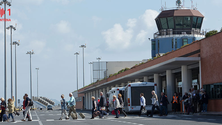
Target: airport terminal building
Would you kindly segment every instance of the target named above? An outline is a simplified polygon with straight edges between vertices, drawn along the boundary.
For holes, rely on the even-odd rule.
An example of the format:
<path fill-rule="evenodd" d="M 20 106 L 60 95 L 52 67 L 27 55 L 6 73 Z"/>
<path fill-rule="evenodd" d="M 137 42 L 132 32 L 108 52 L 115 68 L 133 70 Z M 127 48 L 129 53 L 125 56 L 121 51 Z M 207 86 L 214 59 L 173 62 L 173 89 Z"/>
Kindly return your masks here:
<path fill-rule="evenodd" d="M 203 16 L 198 10 L 180 9 L 168 10 L 162 11 L 156 19 L 158 29 L 158 33 L 155 33 L 154 37 L 151 41 L 152 45 L 152 59 L 148 60 L 144 63 L 142 63 L 129 69 L 90 85 L 78 90 L 78 96 L 82 99 L 77 102 L 77 109 L 91 109 L 92 105 L 91 96 L 99 97 L 99 92 L 107 93 L 112 87 L 120 87 L 125 86 L 129 83 L 141 81 L 153 82 L 157 84 L 157 93 L 159 97 L 161 92 L 165 92 L 170 101 L 174 92 L 182 93 L 182 95 L 192 87 L 196 89 L 204 88 L 209 96 L 208 111 L 222 111 L 221 103 L 222 105 L 222 48 L 221 50 L 222 42 L 222 32 L 207 38 L 200 32 L 203 20 Z"/>

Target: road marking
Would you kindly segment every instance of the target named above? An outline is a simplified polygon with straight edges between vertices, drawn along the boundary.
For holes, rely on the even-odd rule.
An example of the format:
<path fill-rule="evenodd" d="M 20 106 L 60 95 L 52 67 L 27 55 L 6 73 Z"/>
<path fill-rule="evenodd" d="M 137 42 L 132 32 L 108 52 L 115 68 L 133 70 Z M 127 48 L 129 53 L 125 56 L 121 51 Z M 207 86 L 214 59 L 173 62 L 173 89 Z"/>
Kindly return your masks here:
<path fill-rule="evenodd" d="M 53 119 L 48 119 L 45 121 L 56 121 Z"/>
<path fill-rule="evenodd" d="M 39 125 L 43 125 L 41 121 L 40 122 L 40 117 L 39 119 L 37 112 L 36 114 L 36 110 L 35 113 L 37 117 Z"/>
<path fill-rule="evenodd" d="M 122 123 L 129 124 L 130 124 L 137 125 L 135 124 L 139 125 L 143 125 L 145 124 L 140 124 L 131 122 L 123 121 L 115 120 L 111 120 L 109 121 Z"/>

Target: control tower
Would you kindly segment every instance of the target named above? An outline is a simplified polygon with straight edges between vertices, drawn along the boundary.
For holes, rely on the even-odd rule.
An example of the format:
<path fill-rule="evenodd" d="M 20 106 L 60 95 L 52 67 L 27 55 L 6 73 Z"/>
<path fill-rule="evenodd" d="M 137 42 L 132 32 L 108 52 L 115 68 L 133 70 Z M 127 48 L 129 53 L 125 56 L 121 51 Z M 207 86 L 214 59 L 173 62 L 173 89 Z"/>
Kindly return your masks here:
<path fill-rule="evenodd" d="M 193 42 L 194 41 L 199 40 L 205 37 L 203 33 L 201 33 L 201 29 L 203 21 L 204 16 L 197 10 L 195 8 L 189 9 L 183 8 L 181 5 L 181 1 L 177 0 L 177 5 L 179 6 L 175 9 L 171 10 L 164 10 L 158 15 L 156 19 L 155 19 L 158 30 L 158 32 L 154 33 L 154 38 L 150 41 L 152 41 L 152 58 L 153 58 L 159 55 L 176 50 L 187 44 L 189 44 Z"/>

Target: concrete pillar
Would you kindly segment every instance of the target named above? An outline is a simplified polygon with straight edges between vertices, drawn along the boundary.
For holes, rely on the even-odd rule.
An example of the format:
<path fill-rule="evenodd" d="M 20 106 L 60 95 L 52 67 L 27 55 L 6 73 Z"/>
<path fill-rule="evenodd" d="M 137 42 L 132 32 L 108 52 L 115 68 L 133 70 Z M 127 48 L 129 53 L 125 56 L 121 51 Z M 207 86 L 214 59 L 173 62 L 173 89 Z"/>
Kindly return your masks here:
<path fill-rule="evenodd" d="M 115 87 L 119 87 L 118 83 L 117 85 L 116 83 Z"/>
<path fill-rule="evenodd" d="M 144 76 L 144 82 L 148 82 L 148 76 Z"/>
<path fill-rule="evenodd" d="M 191 70 L 188 70 L 188 66 L 184 65 L 181 67 L 181 71 L 182 83 L 182 95 L 186 94 L 185 93 L 185 92 L 189 92 L 189 90 L 192 86 L 192 74 Z"/>
<path fill-rule="evenodd" d="M 88 94 L 88 98 L 87 101 L 88 99 L 87 105 L 89 106 L 87 106 L 89 110 L 90 108 L 90 100 L 91 96 L 89 91 L 88 93 L 87 96 Z"/>
<path fill-rule="evenodd" d="M 161 80 L 159 74 L 154 74 L 154 83 L 158 84 L 157 85 L 156 87 L 157 91 L 156 91 L 158 98 L 160 97 L 161 89 L 162 83 L 161 85 Z"/>
<path fill-rule="evenodd" d="M 125 83 L 121 83 L 121 87 L 125 87 Z"/>
<path fill-rule="evenodd" d="M 93 92 L 91 90 L 90 95 L 90 109 L 92 109 L 92 101 L 91 97 L 93 96 Z"/>
<path fill-rule="evenodd" d="M 109 87 L 106 88 L 107 90 L 108 93 L 110 89 Z"/>
<path fill-rule="evenodd" d="M 105 88 L 103 88 L 103 92 L 106 97 L 107 92 L 106 94 L 105 89 Z"/>
<path fill-rule="evenodd" d="M 135 82 L 139 82 L 139 79 L 135 79 Z"/>
<path fill-rule="evenodd" d="M 167 70 L 166 72 L 166 76 L 167 90 L 167 94 L 166 92 L 168 99 L 168 101 L 172 101 L 171 100 L 175 91 L 175 85 L 174 80 L 175 82 L 174 78 L 174 74 L 173 76 L 172 70 Z M 172 105 L 173 104 L 169 103 L 168 108 L 169 111 L 172 111 Z"/>
<path fill-rule="evenodd" d="M 98 90 L 94 91 L 96 92 L 95 95 L 96 101 L 98 99 L 99 95 L 98 94 Z"/>
<path fill-rule="evenodd" d="M 200 89 L 203 88 L 202 82 L 201 71 L 201 61 L 199 61 L 199 81 Z"/>

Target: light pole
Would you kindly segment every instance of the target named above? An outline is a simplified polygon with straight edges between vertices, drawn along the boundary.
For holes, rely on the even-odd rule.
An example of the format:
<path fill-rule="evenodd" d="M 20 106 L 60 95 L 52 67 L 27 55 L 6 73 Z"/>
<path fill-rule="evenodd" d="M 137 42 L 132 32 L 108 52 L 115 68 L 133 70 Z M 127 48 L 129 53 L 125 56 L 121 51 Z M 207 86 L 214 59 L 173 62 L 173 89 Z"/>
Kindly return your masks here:
<path fill-rule="evenodd" d="M 11 6 L 11 3 L 6 0 L 2 0 L 0 3 L 0 5 L 4 4 L 4 13 L 5 11 L 4 18 L 4 85 L 5 89 L 4 87 L 5 91 L 4 90 L 5 94 L 4 92 L 5 97 L 3 98 L 7 99 L 7 65 L 6 60 L 7 62 L 6 57 L 7 53 L 6 52 L 6 4 L 9 6 Z"/>
<path fill-rule="evenodd" d="M 11 99 L 13 95 L 13 64 L 12 60 L 13 62 L 12 55 L 12 43 L 13 45 L 12 40 L 12 29 L 16 30 L 15 26 L 14 28 L 13 25 L 11 25 L 5 29 L 10 29 L 10 32 L 11 36 L 10 34 L 11 39 L 10 43 L 11 57 Z"/>
<path fill-rule="evenodd" d="M 91 83 L 93 83 L 92 76 L 92 66 L 93 62 L 89 62 L 90 66 L 90 77 L 91 81 L 90 79 Z"/>
<path fill-rule="evenodd" d="M 33 50 L 31 51 L 27 51 L 29 52 L 25 53 L 30 55 L 30 94 L 32 100 L 32 75 L 31 62 L 31 55 L 35 53 L 34 52 Z"/>
<path fill-rule="evenodd" d="M 101 58 L 99 57 L 95 59 L 99 60 L 98 61 L 99 67 L 99 79 L 97 80 L 100 80 L 100 62 Z"/>
<path fill-rule="evenodd" d="M 85 86 L 85 82 L 84 73 L 84 48 L 86 48 L 86 45 L 82 45 L 79 47 L 83 49 L 83 88 Z"/>
<path fill-rule="evenodd" d="M 76 80 L 77 84 L 77 92 L 78 90 L 78 57 L 79 53 L 77 52 L 73 54 L 76 55 L 76 79 L 77 81 Z"/>
<path fill-rule="evenodd" d="M 39 68 L 36 68 L 37 72 L 37 97 L 39 97 L 38 84 L 38 72 Z"/>
<path fill-rule="evenodd" d="M 13 45 L 15 45 L 15 104 L 17 108 L 17 99 L 18 101 L 17 96 L 17 64 L 16 51 L 16 45 L 19 46 L 20 45 L 19 42 L 15 41 L 14 40 Z"/>

